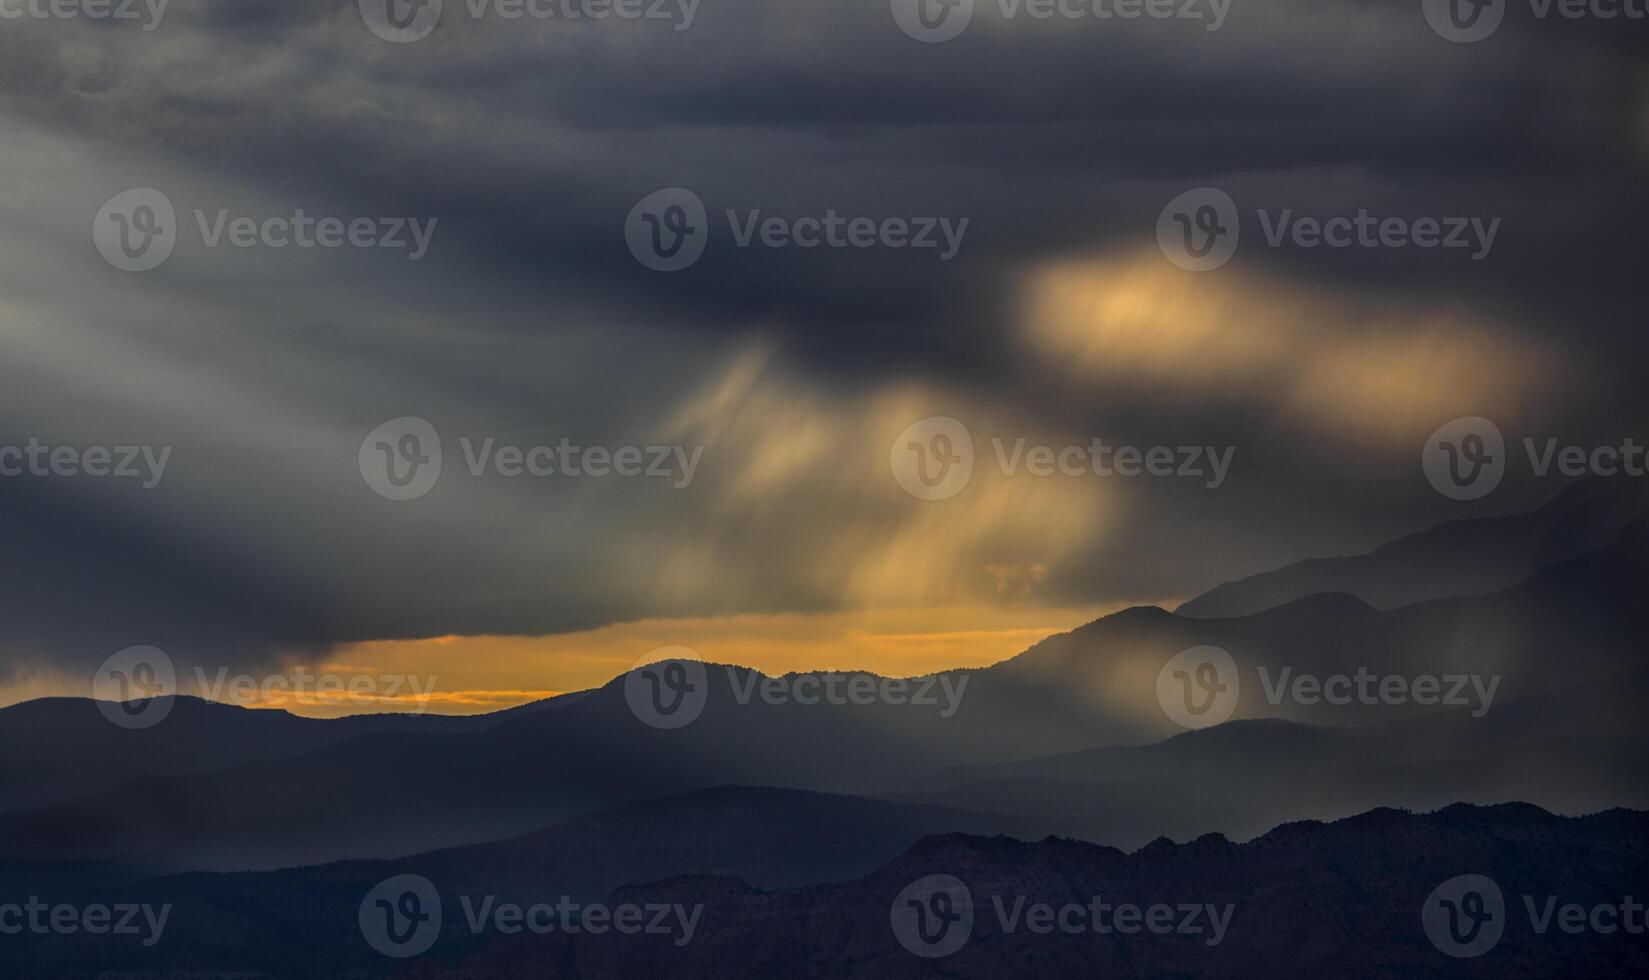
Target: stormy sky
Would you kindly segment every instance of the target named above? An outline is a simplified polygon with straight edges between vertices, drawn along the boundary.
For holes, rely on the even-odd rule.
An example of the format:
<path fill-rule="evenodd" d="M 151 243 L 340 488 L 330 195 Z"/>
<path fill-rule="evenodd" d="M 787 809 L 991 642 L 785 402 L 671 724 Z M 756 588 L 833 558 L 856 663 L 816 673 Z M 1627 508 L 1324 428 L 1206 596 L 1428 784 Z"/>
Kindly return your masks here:
<path fill-rule="evenodd" d="M 1508 436 L 1590 445 L 1649 438 L 1641 297 L 1649 107 L 1642 21 L 1537 19 L 1516 3 L 1494 36 L 1467 45 L 1439 37 L 1415 2 L 1232 0 L 1224 20 L 1009 17 L 982 0 L 963 34 L 940 44 L 907 37 L 885 1 L 705 0 L 672 20 L 509 19 L 450 0 L 432 33 L 408 44 L 375 37 L 354 0 L 171 0 L 159 24 L 0 18 L 0 445 L 172 447 L 161 481 L 23 475 L 0 478 L 0 516 L 9 550 L 0 597 L 0 700 L 85 674 L 120 647 L 154 643 L 185 663 L 256 665 L 331 658 L 348 645 L 458 637 L 575 637 L 614 623 L 692 621 L 694 637 L 746 629 L 751 618 L 933 609 L 923 627 L 963 633 L 1024 609 L 1077 610 L 1173 600 L 1296 558 L 1361 550 L 1443 520 L 1530 508 L 1560 488 L 1519 466 L 1484 500 L 1453 502 L 1430 488 L 1419 464 L 1426 435 L 1456 416 L 1491 417 Z M 997 471 L 991 438 L 1035 444 L 1230 447 L 1227 479 L 1008 476 Z M 703 447 L 694 479 L 469 476 L 460 439 L 498 444 Z M 434 220 L 428 250 L 207 245 L 194 215 L 265 218 L 303 211 L 315 217 Z M 1270 245 L 1258 212 L 1325 218 L 1362 211 L 1377 217 L 1499 220 L 1491 249 Z M 914 247 L 740 247 L 734 228 L 752 214 L 966 220 L 954 257 Z M 890 473 L 889 447 L 904 428 L 931 415 L 962 419 L 977 443 L 975 480 L 951 500 L 916 500 Z M 99 255 L 91 231 L 104 201 L 133 187 L 158 189 L 176 207 L 176 251 L 151 271 L 122 272 Z M 1202 186 L 1226 191 L 1242 216 L 1241 246 L 1221 269 L 1186 272 L 1158 248 L 1158 216 L 1175 196 Z M 417 500 L 387 501 L 364 481 L 357 454 L 375 426 L 408 415 L 439 430 L 445 462 L 439 484 Z M 675 273 L 650 270 L 627 247 L 625 220 L 640 199 L 671 186 L 692 190 L 709 214 L 703 258 Z"/>

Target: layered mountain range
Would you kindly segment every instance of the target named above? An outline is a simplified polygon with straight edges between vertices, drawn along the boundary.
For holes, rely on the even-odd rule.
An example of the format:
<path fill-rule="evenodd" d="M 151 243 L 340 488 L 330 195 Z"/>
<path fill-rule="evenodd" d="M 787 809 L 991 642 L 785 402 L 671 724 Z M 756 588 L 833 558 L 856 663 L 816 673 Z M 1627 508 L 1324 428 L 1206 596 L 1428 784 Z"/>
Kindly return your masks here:
<path fill-rule="evenodd" d="M 848 976 L 925 976 L 888 933 L 889 887 L 943 869 L 979 893 L 1068 897 L 1088 887 L 1141 896 L 1205 894 L 1243 909 L 1219 958 L 1191 943 L 1106 942 L 1066 936 L 1043 946 L 988 929 L 946 962 L 949 975 L 986 977 L 1034 959 L 1048 975 L 1384 975 L 1435 949 L 1378 938 L 1412 922 L 1432 880 L 1485 867 L 1521 887 L 1600 895 L 1642 881 L 1641 814 L 1649 805 L 1642 706 L 1649 693 L 1640 611 L 1649 572 L 1649 505 L 1634 484 L 1576 484 L 1534 513 L 1445 525 L 1360 556 L 1310 561 L 1218 587 L 1174 610 L 1135 607 L 1048 639 L 998 665 L 914 679 L 901 699 L 795 697 L 832 688 L 825 673 L 769 678 L 737 665 L 684 665 L 703 670 L 703 707 L 691 725 L 654 728 L 633 707 L 624 675 L 599 688 L 474 718 L 378 715 L 323 721 L 178 697 L 162 724 L 138 731 L 111 725 L 89 699 L 41 699 L 0 710 L 0 891 L 149 894 L 177 906 L 170 957 L 99 943 L 32 947 L 65 976 L 129 967 L 322 975 L 327 956 L 374 974 L 524 976 L 533 957 L 560 956 L 581 976 Z M 442 936 L 447 953 L 397 965 L 365 949 L 350 905 L 387 876 L 415 873 L 461 893 L 594 900 L 627 893 L 688 897 L 707 917 L 690 959 L 674 948 L 573 937 Z M 1181 651 L 1210 645 L 1230 653 L 1230 719 L 1192 731 L 1181 727 L 1159 699 L 1158 677 Z M 1528 964 L 1596 965 L 1601 947 L 1578 943 L 1565 953 L 1543 947 Z M 316 937 L 301 963 L 278 950 L 277 926 Z M 255 922 L 260 894 L 289 896 L 268 928 Z M 1453 697 L 1413 698 L 1422 678 Z M 1519 960 L 1511 975 L 1544 975 Z"/>

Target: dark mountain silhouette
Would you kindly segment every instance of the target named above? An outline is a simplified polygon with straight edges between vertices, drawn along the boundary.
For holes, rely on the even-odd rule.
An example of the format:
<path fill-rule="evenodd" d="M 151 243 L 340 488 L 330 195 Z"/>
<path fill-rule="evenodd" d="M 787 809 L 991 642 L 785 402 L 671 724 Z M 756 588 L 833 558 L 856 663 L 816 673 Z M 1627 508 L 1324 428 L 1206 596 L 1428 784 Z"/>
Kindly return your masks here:
<path fill-rule="evenodd" d="M 999 834 L 1035 839 L 1060 828 L 1055 821 L 1013 814 L 1000 814 L 773 788 L 719 787 L 662 799 L 641 801 L 502 841 L 436 851 L 395 862 L 360 863 L 374 882 L 401 864 L 459 887 L 480 886 L 569 895 L 582 900 L 598 900 L 618 887 L 696 873 L 730 875 L 762 888 L 784 888 L 858 877 L 894 858 L 918 838 L 942 833 Z"/>
<path fill-rule="evenodd" d="M 1453 521 L 1401 539 L 1361 555 L 1306 560 L 1219 586 L 1180 605 L 1175 611 L 1182 616 L 1205 619 L 1245 616 L 1319 593 L 1350 594 L 1377 608 L 1389 609 L 1437 598 L 1495 592 L 1511 587 L 1541 569 L 1607 545 L 1627 525 L 1649 513 L 1649 498 L 1637 481 L 1592 479 L 1569 485 L 1544 506 L 1532 512 L 1496 518 Z"/>
<path fill-rule="evenodd" d="M 451 894 L 498 895 L 509 901 L 599 901 L 616 889 L 683 875 L 707 873 L 732 876 L 761 887 L 782 888 L 860 877 L 891 861 L 921 837 L 946 833 L 1011 834 L 1035 839 L 1060 828 L 1056 821 L 777 789 L 724 787 L 627 805 L 502 841 L 436 851 L 394 861 L 347 861 L 310 868 L 254 874 L 188 874 L 150 879 L 130 866 L 77 862 L 0 863 L 0 894 L 129 895 L 136 901 L 176 906 L 167 945 L 188 949 L 186 961 L 156 960 L 172 970 L 189 963 L 241 964 L 236 969 L 268 968 L 279 959 L 277 938 L 271 925 L 225 911 L 259 908 L 264 896 L 278 896 L 285 917 L 274 920 L 314 936 L 323 955 L 362 958 L 353 907 L 378 881 L 408 871 L 429 877 Z M 64 955 L 57 968 L 71 972 L 79 952 L 41 945 L 42 955 Z"/>
<path fill-rule="evenodd" d="M 1160 839 L 1132 853 L 1067 839 L 1032 842 L 946 833 L 922 838 L 896 857 L 850 880 L 772 891 L 732 875 L 694 875 L 614 888 L 606 904 L 699 907 L 692 936 L 471 931 L 463 900 L 528 903 L 558 892 L 556 880 L 517 892 L 521 877 L 490 860 L 466 873 L 439 854 L 388 863 L 355 862 L 302 870 L 240 875 L 197 874 L 134 883 L 100 892 L 104 899 L 174 903 L 165 942 L 148 949 L 110 936 L 10 937 L 0 976 L 97 976 L 102 971 L 283 977 L 525 977 L 734 980 L 743 977 L 1400 977 L 1640 976 L 1649 969 L 1649 940 L 1642 932 L 1538 934 L 1532 927 L 1522 897 L 1590 908 L 1636 895 L 1641 926 L 1642 883 L 1649 871 L 1649 813 L 1614 810 L 1580 818 L 1558 817 L 1528 805 L 1452 806 L 1424 815 L 1381 809 L 1332 823 L 1288 823 L 1246 844 L 1211 835 L 1180 844 Z M 402 961 L 382 956 L 364 941 L 356 915 L 366 891 L 380 874 L 423 873 L 439 888 L 444 926 L 427 953 Z M 1454 960 L 1429 941 L 1421 914 L 1435 888 L 1460 875 L 1484 875 L 1496 882 L 1504 907 L 1484 907 L 1502 920 L 1503 937 L 1479 960 Z M 930 875 L 953 875 L 968 890 L 973 925 L 954 953 L 926 960 L 903 946 L 892 915 L 909 887 Z M 1029 906 L 1079 906 L 1085 911 L 1050 921 L 1071 923 L 1071 930 L 1032 931 Z M 1165 932 L 1145 930 L 1146 919 L 1117 918 L 1116 905 L 1171 906 L 1155 920 Z M 1088 912 L 1097 898 L 1113 910 L 1100 923 L 1135 922 L 1136 932 L 1095 932 Z M 542 843 L 529 837 L 499 846 L 524 849 L 523 863 L 542 860 Z M 771 837 L 731 850 L 736 864 L 748 864 Z M 728 853 L 715 834 L 708 842 L 710 863 Z M 821 803 L 827 815 L 841 813 L 835 800 Z M 1203 910 L 1189 922 L 1183 905 Z"/>
<path fill-rule="evenodd" d="M 621 803 L 727 784 L 762 785 L 835 791 L 863 787 L 896 787 L 942 760 L 945 766 L 973 760 L 970 748 L 1007 731 L 1000 723 L 975 732 L 959 717 L 939 718 L 938 707 L 768 704 L 758 696 L 740 705 L 726 670 L 742 685 L 759 674 L 711 664 L 708 706 L 695 724 L 676 731 L 649 728 L 631 712 L 620 678 L 587 696 L 464 734 L 371 733 L 297 757 L 244 765 L 207 775 L 163 775 L 130 782 L 68 805 L 0 814 L 0 827 L 17 836 L 0 841 L 0 857 L 128 857 L 171 867 L 266 868 L 350 856 L 388 856 L 512 835 Z M 1037 706 L 1027 695 L 1024 704 L 995 709 L 1005 723 Z M 1117 731 L 1107 719 L 1085 720 L 1094 732 Z M 1050 738 L 1029 743 L 1058 749 L 1072 743 Z M 1075 708 L 1066 713 L 1079 732 L 1083 728 Z M 1006 688 L 1009 703 L 1021 696 Z"/>
<path fill-rule="evenodd" d="M 577 964 L 580 978 L 722 978 L 752 976 L 853 977 L 1150 977 L 1635 976 L 1649 968 L 1649 936 L 1538 934 L 1529 926 L 1521 896 L 1592 906 L 1639 894 L 1649 859 L 1645 814 L 1619 811 L 1567 820 L 1521 805 L 1485 809 L 1457 806 L 1423 816 L 1382 809 L 1332 824 L 1292 823 L 1244 845 L 1211 835 L 1179 846 L 1162 840 L 1132 854 L 1073 841 L 1053 840 L 1036 843 L 951 836 L 923 840 L 897 861 L 858 882 L 768 894 L 725 881 L 686 880 L 622 892 L 625 901 L 703 902 L 701 931 L 687 947 L 589 936 L 499 937 L 491 948 L 455 964 L 423 960 L 407 976 L 509 975 L 530 957 Z M 1023 920 L 1005 929 L 996 903 L 1011 914 L 1016 902 L 1087 905 L 1097 895 L 1109 902 L 1175 906 L 1192 904 L 1230 909 L 1228 932 L 1213 946 L 1209 934 L 1032 933 Z M 1453 960 L 1431 944 L 1422 926 L 1422 909 L 1434 887 L 1462 873 L 1486 875 L 1497 883 L 1506 901 L 1504 938 L 1482 961 Z M 975 920 L 967 942 L 943 960 L 921 960 L 900 945 L 889 922 L 894 900 L 913 882 L 931 874 L 955 875 L 970 892 Z"/>
<path fill-rule="evenodd" d="M 395 861 L 347 861 L 286 873 L 292 881 L 305 876 L 365 889 L 408 863 L 452 886 L 536 892 L 548 888 L 587 901 L 598 900 L 614 888 L 699 872 L 733 875 L 761 887 L 784 887 L 857 877 L 894 858 L 919 837 L 942 833 L 1007 834 L 1034 839 L 1064 828 L 1055 820 L 797 791 L 749 787 L 719 787 L 670 797 L 640 801 L 499 841 L 438 850 Z M 151 878 L 141 867 L 116 863 L 31 860 L 0 863 L 0 891 L 13 892 Z M 182 875 L 154 880 L 156 890 L 201 881 L 238 881 L 241 876 Z"/>
<path fill-rule="evenodd" d="M 1504 593 L 1435 600 L 1384 612 L 1350 596 L 1313 596 L 1247 617 L 1199 621 L 1148 607 L 1128 610 L 1043 642 L 1002 665 L 941 675 L 964 695 L 950 718 L 937 706 L 738 702 L 737 688 L 761 677 L 740 668 L 709 667 L 708 701 L 699 720 L 680 730 L 657 730 L 639 722 L 625 698 L 623 680 L 467 731 L 371 731 L 295 755 L 204 773 L 160 772 L 63 804 L 0 814 L 0 858 L 120 858 L 168 869 L 260 869 L 351 857 L 384 857 L 495 839 L 641 799 L 736 783 L 875 796 L 936 789 L 935 773 L 1099 747 L 1157 742 L 1178 731 L 1155 702 L 1155 676 L 1170 656 L 1192 645 L 1215 644 L 1231 650 L 1243 674 L 1237 718 L 1270 718 L 1341 727 L 1424 717 L 1438 709 L 1407 705 L 1269 703 L 1257 670 L 1349 674 L 1361 667 L 1400 675 L 1496 674 L 1498 705 L 1615 677 L 1641 661 L 1641 583 L 1649 580 L 1649 529 L 1640 523 L 1601 550 L 1551 566 Z M 1284 817 L 1396 802 L 1515 798 L 1519 766 L 1540 763 L 1539 799 L 1563 807 L 1633 801 L 1607 798 L 1635 750 L 1636 724 L 1598 736 L 1530 715 L 1531 723 L 1482 746 L 1483 758 L 1414 759 L 1373 738 L 1349 750 L 1371 789 L 1349 797 L 1333 791 L 1347 781 L 1287 783 L 1291 755 L 1311 745 L 1274 746 L 1248 753 L 1283 770 L 1266 784 L 1279 808 L 1250 811 L 1236 828 L 1254 831 Z M 1115 800 L 1068 809 L 1035 806 L 1035 814 L 1085 817 L 1097 840 L 1133 840 L 1142 822 L 1170 818 L 1125 780 L 1113 785 Z M 1028 812 L 1008 798 L 966 797 L 967 808 Z M 1029 801 L 1054 789 L 1004 786 Z M 1199 815 L 1166 825 L 1193 832 Z M 1106 822 L 1131 808 L 1140 812 L 1123 825 Z M 1442 712 L 1462 724 L 1468 708 Z"/>
<path fill-rule="evenodd" d="M 84 796 L 138 776 L 177 775 L 209 772 L 247 763 L 273 761 L 301 755 L 362 734 L 382 732 L 456 733 L 480 730 L 517 712 L 539 708 L 544 702 L 482 716 L 380 713 L 329 719 L 304 718 L 278 709 L 251 710 L 194 697 L 182 696 L 157 700 L 171 702 L 163 724 L 130 730 L 111 724 L 92 699 L 40 698 L 0 710 L 0 810 L 52 804 Z"/>

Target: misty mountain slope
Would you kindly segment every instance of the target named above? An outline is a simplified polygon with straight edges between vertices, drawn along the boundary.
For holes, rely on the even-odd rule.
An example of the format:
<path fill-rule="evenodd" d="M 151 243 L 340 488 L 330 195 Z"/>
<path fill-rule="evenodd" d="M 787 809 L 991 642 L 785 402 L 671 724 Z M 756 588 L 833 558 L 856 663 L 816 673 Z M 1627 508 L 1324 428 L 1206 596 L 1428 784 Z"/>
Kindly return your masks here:
<path fill-rule="evenodd" d="M 1495 592 L 1509 587 L 1547 566 L 1605 546 L 1625 526 L 1649 512 L 1649 496 L 1636 481 L 1593 479 L 1569 485 L 1538 510 L 1503 517 L 1449 522 L 1358 555 L 1307 560 L 1220 585 L 1178 606 L 1177 614 L 1206 620 L 1247 615 L 1317 593 L 1339 592 L 1355 595 L 1377 608 L 1388 609 L 1442 597 Z"/>
<path fill-rule="evenodd" d="M 1382 805 L 1426 810 L 1459 801 L 1478 803 L 1531 802 L 1559 813 L 1582 814 L 1619 806 L 1649 808 L 1649 771 L 1640 762 L 1648 745 L 1640 708 L 1649 693 L 1649 670 L 1642 668 L 1598 682 L 1498 706 L 1482 719 L 1442 712 L 1363 728 L 1322 728 L 1274 719 L 1229 722 L 1146 746 L 1106 748 L 1000 765 L 962 769 L 936 776 L 929 788 L 890 799 L 1035 814 L 1068 822 L 1085 839 L 1131 848 L 1159 836 L 1184 839 L 1212 831 L 1243 840 L 1280 823 L 1302 818 L 1335 819 Z"/>
<path fill-rule="evenodd" d="M 1642 708 L 1649 695 L 1649 658 L 1622 671 L 1547 693 L 1506 700 L 1478 719 L 1448 709 L 1371 726 L 1365 734 L 1385 748 L 1388 755 L 1417 761 L 1465 757 L 1511 745 L 1536 733 L 1546 737 L 1611 738 L 1649 735 Z"/>
<path fill-rule="evenodd" d="M 1154 692 L 1159 671 L 1172 656 L 1193 646 L 1212 645 L 1230 652 L 1238 669 L 1236 718 L 1275 717 L 1326 725 L 1374 724 L 1431 710 L 1414 704 L 1308 703 L 1292 694 L 1299 677 L 1355 676 L 1361 668 L 1378 677 L 1475 676 L 1502 701 L 1555 691 L 1625 671 L 1643 661 L 1640 610 L 1645 582 L 1649 584 L 1649 522 L 1627 526 L 1605 547 L 1548 567 L 1507 590 L 1489 595 L 1439 599 L 1382 611 L 1349 594 L 1314 594 L 1251 615 L 1226 619 L 1193 619 L 1151 607 L 1129 609 L 1043 641 L 991 670 L 1087 694 L 1096 709 L 1135 720 L 1140 742 L 1168 737 L 1180 730 L 1162 713 Z"/>

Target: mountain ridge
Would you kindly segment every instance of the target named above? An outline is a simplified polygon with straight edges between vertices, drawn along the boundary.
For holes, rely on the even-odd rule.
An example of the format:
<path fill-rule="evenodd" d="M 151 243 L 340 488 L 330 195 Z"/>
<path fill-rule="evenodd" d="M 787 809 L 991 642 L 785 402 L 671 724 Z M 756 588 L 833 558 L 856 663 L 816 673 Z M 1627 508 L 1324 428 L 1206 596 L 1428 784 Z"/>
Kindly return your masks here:
<path fill-rule="evenodd" d="M 1649 497 L 1639 483 L 1626 479 L 1593 478 L 1568 484 L 1536 510 L 1497 517 L 1447 521 L 1360 553 L 1309 558 L 1218 585 L 1176 607 L 1175 613 L 1204 620 L 1252 614 L 1313 592 L 1348 592 L 1383 610 L 1448 596 L 1484 594 L 1503 590 L 1546 566 L 1596 550 L 1629 524 L 1649 513 Z"/>

